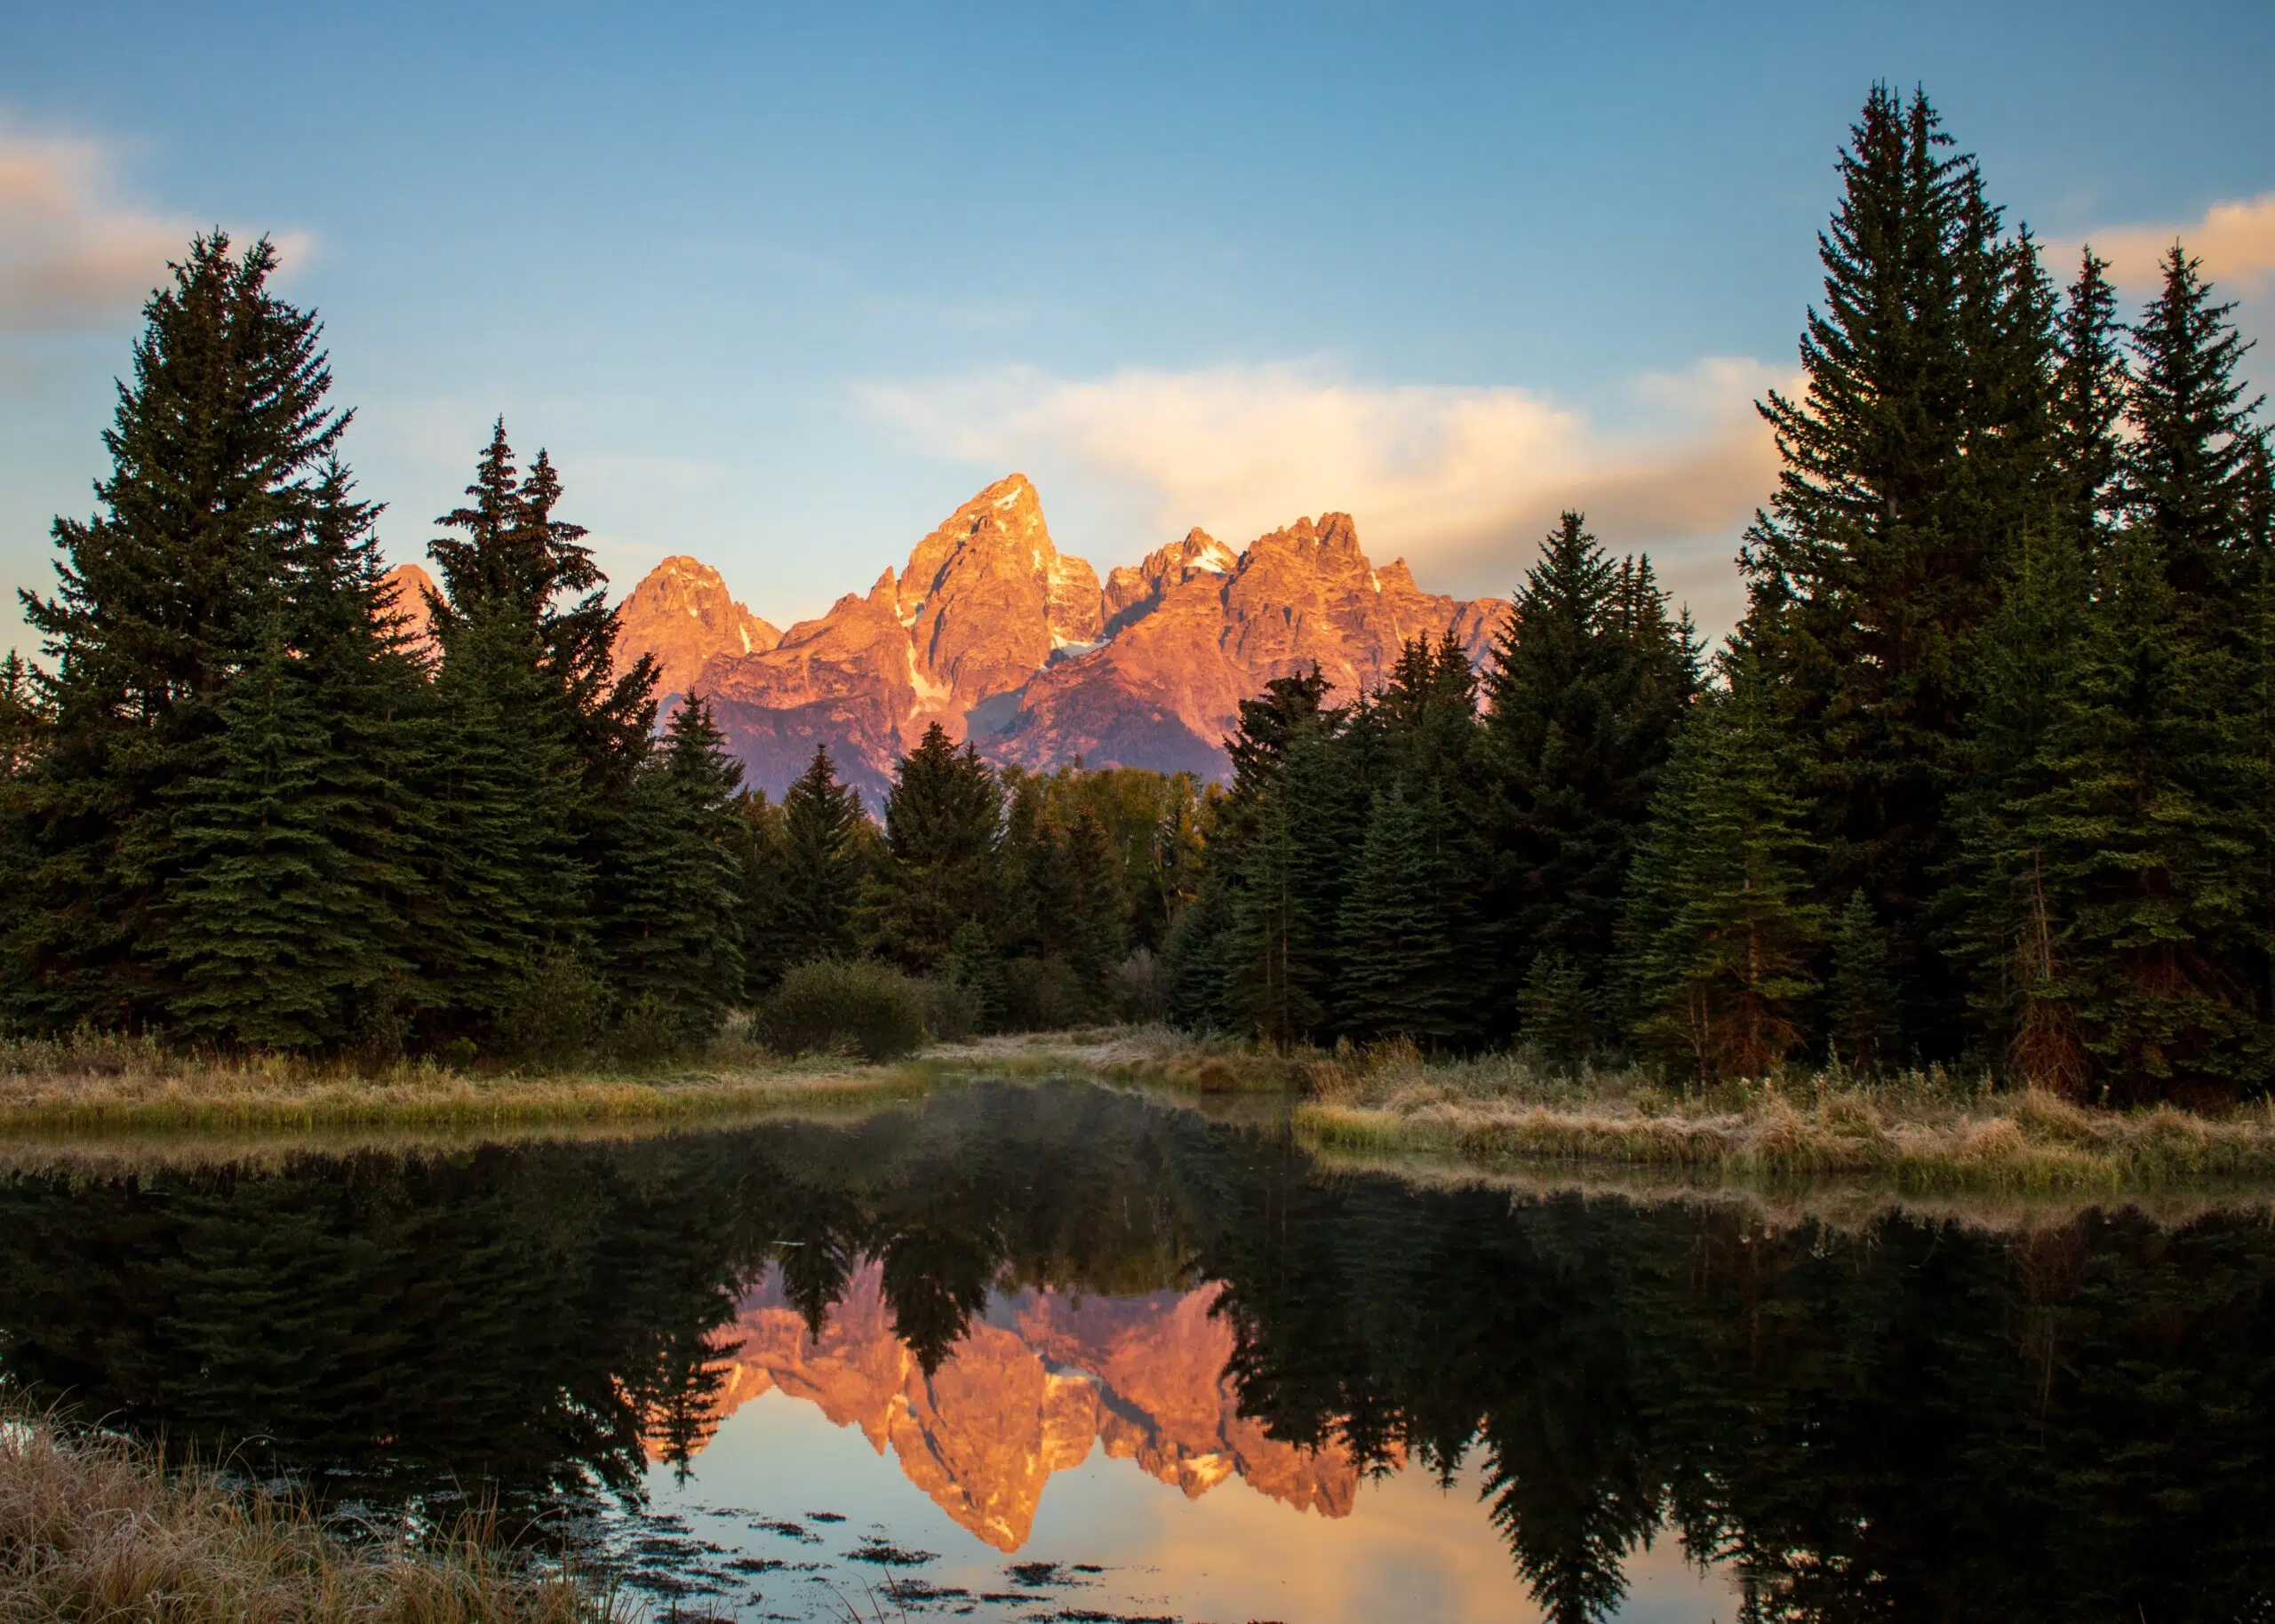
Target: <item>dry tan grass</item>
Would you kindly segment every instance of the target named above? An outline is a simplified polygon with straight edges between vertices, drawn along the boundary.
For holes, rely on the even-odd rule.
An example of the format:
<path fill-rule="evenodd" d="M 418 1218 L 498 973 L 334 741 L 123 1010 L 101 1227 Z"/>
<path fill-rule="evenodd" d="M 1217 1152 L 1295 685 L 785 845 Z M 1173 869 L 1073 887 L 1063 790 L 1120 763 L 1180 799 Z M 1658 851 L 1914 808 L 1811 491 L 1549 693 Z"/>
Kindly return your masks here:
<path fill-rule="evenodd" d="M 1003 1034 L 927 1049 L 923 1061 L 946 1071 L 1009 1077 L 1083 1076 L 1113 1081 L 1153 1083 L 1181 1091 L 1206 1094 L 1284 1093 L 1303 1081 L 1302 1062 L 1230 1039 L 1200 1036 L 1156 1024 L 1109 1026 L 1049 1032 Z"/>
<path fill-rule="evenodd" d="M 831 1057 L 786 1062 L 736 1041 L 649 1070 L 461 1072 L 423 1061 L 372 1068 L 348 1062 L 170 1051 L 146 1039 L 98 1036 L 60 1041 L 0 1041 L 0 1134 L 100 1132 L 298 1130 L 386 1126 L 478 1128 L 575 1122 L 659 1121 L 718 1117 L 849 1096 L 895 1097 L 922 1091 L 928 1074 L 914 1068 L 863 1066 Z"/>
<path fill-rule="evenodd" d="M 606 1624 L 619 1615 L 610 1594 L 584 1587 L 571 1571 L 532 1566 L 496 1548 L 479 1523 L 469 1523 L 453 1537 L 418 1546 L 400 1538 L 344 1540 L 294 1501 L 255 1491 L 233 1492 L 210 1469 L 170 1467 L 156 1450 L 113 1436 L 65 1432 L 49 1418 L 14 1409 L 0 1425 L 0 1618 L 19 1621 L 152 1620 L 168 1624 Z"/>
<path fill-rule="evenodd" d="M 1517 1056 L 1434 1063 L 1405 1044 L 1315 1057 L 1304 1063 L 1307 1098 L 1295 1111 L 1298 1132 L 1316 1145 L 1345 1150 L 1446 1154 L 1484 1164 L 1525 1160 L 1662 1166 L 1727 1178 L 1863 1175 L 1905 1188 L 2108 1191 L 2210 1179 L 2275 1181 L 2275 1108 L 2263 1104 L 2215 1116 L 2165 1106 L 2130 1113 L 2087 1109 L 2037 1089 L 2006 1091 L 1932 1071 L 1870 1085 L 1843 1072 L 1735 1084 L 1704 1096 L 1685 1098 L 1642 1074 L 1585 1072 L 1577 1078 L 1545 1075 Z"/>

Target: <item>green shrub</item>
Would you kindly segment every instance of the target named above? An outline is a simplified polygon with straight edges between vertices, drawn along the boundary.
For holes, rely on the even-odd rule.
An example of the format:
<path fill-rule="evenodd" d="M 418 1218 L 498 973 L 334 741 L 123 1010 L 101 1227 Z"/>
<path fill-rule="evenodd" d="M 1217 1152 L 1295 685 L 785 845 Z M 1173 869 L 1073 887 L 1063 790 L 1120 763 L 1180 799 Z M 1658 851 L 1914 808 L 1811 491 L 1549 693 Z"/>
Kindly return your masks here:
<path fill-rule="evenodd" d="M 931 984 L 874 961 L 821 959 L 792 968 L 754 1012 L 753 1031 L 770 1048 L 785 1054 L 847 1051 L 874 1063 L 894 1059 L 910 1054 L 925 1040 L 933 993 Z"/>
<path fill-rule="evenodd" d="M 681 1003 L 645 991 L 619 1008 L 608 1036 L 607 1053 L 619 1063 L 634 1064 L 648 1063 L 698 1049 L 716 1031 L 716 1023 Z"/>
<path fill-rule="evenodd" d="M 505 1053 L 518 1061 L 560 1063 L 590 1054 L 599 1043 L 607 1023 L 609 997 L 605 983 L 577 955 L 566 950 L 553 950 L 529 965 L 516 983 L 498 1023 L 498 1037 Z"/>
<path fill-rule="evenodd" d="M 1096 1016 L 1095 1002 L 1073 968 L 1062 958 L 1055 955 L 1039 958 L 1023 958 L 1007 962 L 1004 972 L 1005 996 L 1004 1027 L 1011 1031 L 1043 1031 L 1062 1030 L 1088 1023 Z"/>
<path fill-rule="evenodd" d="M 984 1020 L 984 994 L 970 983 L 944 976 L 925 981 L 926 1007 L 925 1023 L 928 1035 L 935 1041 L 954 1042 L 967 1039 L 981 1029 Z"/>

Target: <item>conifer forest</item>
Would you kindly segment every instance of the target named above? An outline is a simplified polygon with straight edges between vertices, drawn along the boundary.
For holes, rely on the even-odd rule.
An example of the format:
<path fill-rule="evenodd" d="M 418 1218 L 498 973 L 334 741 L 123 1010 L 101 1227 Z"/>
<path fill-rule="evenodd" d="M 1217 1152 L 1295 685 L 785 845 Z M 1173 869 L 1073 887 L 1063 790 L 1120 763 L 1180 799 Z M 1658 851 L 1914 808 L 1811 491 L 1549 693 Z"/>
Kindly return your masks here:
<path fill-rule="evenodd" d="M 694 1045 L 815 961 L 871 962 L 925 982 L 943 1031 L 1155 1019 L 1283 1047 L 1405 1039 L 1437 1053 L 1526 1047 L 1556 1067 L 1628 1063 L 1698 1082 L 1825 1066 L 1867 1077 L 1938 1063 L 2113 1105 L 2258 1097 L 2275 1061 L 2275 461 L 2230 306 L 2176 243 L 2147 303 L 2128 308 L 2092 252 L 2056 264 L 1947 134 L 1925 95 L 1875 88 L 1848 135 L 1794 391 L 1761 401 L 1780 467 L 1740 551 L 1744 619 L 1711 649 L 1642 557 L 1569 512 L 1548 535 L 1481 669 L 1451 640 L 1412 644 L 1378 691 L 1344 693 L 1297 672 L 1242 705 L 1227 786 L 1131 768 L 998 768 L 935 726 L 904 759 L 883 804 L 865 807 L 824 751 L 778 801 L 747 789 L 702 696 L 662 696 L 651 661 L 622 662 L 606 584 L 574 521 L 573 473 L 495 433 L 474 458 L 464 504 L 434 522 L 430 645 L 392 597 L 315 315 L 278 296 L 269 243 L 200 235 L 147 306 L 90 517 L 55 521 L 56 583 L 23 601 L 42 655 L 0 672 L 0 1017 L 19 1032 L 137 1031 L 232 1050 L 546 1060 Z"/>

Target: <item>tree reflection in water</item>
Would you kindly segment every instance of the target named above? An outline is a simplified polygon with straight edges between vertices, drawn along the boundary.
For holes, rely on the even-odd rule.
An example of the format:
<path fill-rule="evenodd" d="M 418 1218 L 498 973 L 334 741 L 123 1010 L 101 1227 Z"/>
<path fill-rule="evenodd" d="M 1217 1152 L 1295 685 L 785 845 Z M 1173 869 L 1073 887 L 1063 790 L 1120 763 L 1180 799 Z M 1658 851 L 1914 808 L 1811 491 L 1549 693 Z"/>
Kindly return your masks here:
<path fill-rule="evenodd" d="M 615 1142 L 499 1143 L 446 1153 L 368 1153 L 97 1173 L 54 1168 L 0 1180 L 0 1361 L 33 1392 L 371 1501 L 432 1504 L 467 1485 L 533 1516 L 636 1493 L 650 1446 L 683 1462 L 708 1439 L 736 1300 L 775 1266 L 783 1299 L 818 1328 L 864 1260 L 877 1259 L 895 1329 L 929 1374 L 997 1293 L 1032 1287 L 1122 1296 L 1221 1281 L 1241 1408 L 1287 1442 L 1339 1445 L 1372 1469 L 1405 1461 L 1446 1477 L 1481 1458 L 1493 1520 L 1545 1611 L 1563 1620 L 1605 1617 L 1622 1596 L 1622 1564 L 1661 1530 L 1742 1575 L 1752 1619 L 2275 1618 L 2275 1530 L 2264 1514 L 2275 1428 L 2275 1239 L 2263 1214 L 2204 1216 L 2174 1227 L 2100 1211 L 2002 1234 L 1889 1213 L 1857 1229 L 1771 1225 L 1744 1203 L 1537 1197 L 1323 1172 L 1281 1138 L 1224 1128 L 1100 1088 L 973 1087 L 853 1125 L 800 1123 Z"/>

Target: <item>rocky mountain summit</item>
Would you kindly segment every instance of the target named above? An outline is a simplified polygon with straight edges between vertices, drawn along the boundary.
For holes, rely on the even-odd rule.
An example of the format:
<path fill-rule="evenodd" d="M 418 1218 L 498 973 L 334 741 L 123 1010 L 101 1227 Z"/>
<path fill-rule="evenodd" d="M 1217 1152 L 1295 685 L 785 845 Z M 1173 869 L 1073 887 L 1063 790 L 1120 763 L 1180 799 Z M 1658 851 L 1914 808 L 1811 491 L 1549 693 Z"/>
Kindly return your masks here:
<path fill-rule="evenodd" d="M 1319 667 L 1345 697 L 1381 684 L 1407 640 L 1453 632 L 1475 660 L 1483 657 L 1508 606 L 1499 599 L 1463 600 L 1422 592 L 1402 561 L 1372 566 L 1347 514 L 1301 520 L 1236 551 L 1198 529 L 1099 582 L 1090 564 L 1056 549 L 1033 483 L 1017 473 L 984 489 L 916 545 L 902 571 L 885 570 L 866 594 L 847 593 L 822 616 L 779 633 L 731 599 L 718 573 L 690 558 L 667 559 L 624 601 L 621 657 L 656 654 L 667 693 L 704 693 L 754 783 L 778 795 L 824 744 L 844 776 L 877 807 L 898 758 L 934 720 L 992 760 L 1045 768 L 1073 760 L 1223 776 L 1229 767 L 1220 742 L 1237 724 L 1237 705 L 1273 678 Z"/>
<path fill-rule="evenodd" d="M 668 557 L 647 575 L 619 608 L 620 670 L 645 653 L 655 657 L 664 692 L 685 692 L 696 681 L 706 661 L 715 655 L 763 652 L 778 646 L 781 632 L 731 597 L 719 571 L 690 556 Z"/>

